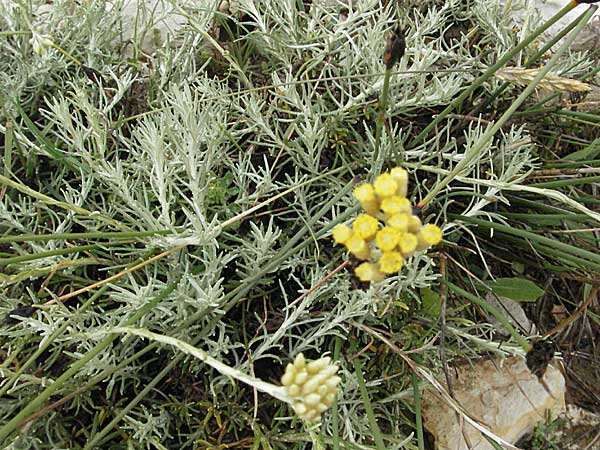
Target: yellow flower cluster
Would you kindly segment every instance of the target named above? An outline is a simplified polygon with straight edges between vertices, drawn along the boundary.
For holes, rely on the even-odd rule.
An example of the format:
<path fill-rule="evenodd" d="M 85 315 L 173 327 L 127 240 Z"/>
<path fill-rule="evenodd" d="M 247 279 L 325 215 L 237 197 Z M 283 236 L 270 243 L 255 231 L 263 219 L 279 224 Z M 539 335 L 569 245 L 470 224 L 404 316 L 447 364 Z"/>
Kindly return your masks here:
<path fill-rule="evenodd" d="M 329 408 L 334 401 L 338 385 L 342 379 L 336 375 L 339 366 L 331 364 L 331 357 L 324 357 L 310 362 L 306 361 L 302 353 L 296 356 L 293 363 L 289 363 L 281 380 L 282 384 L 285 388 L 288 395 L 294 399 L 293 408 L 296 414 L 302 419 L 308 421 L 317 421 L 323 412 Z"/>
<path fill-rule="evenodd" d="M 336 243 L 344 245 L 357 259 L 365 261 L 355 268 L 355 274 L 362 281 L 380 281 L 388 274 L 397 273 L 402 267 L 405 259 L 411 256 L 417 251 L 421 251 L 441 242 L 442 234 L 440 228 L 433 224 L 423 225 L 418 217 L 413 215 L 411 203 L 406 197 L 408 189 L 408 172 L 398 166 L 387 173 L 383 173 L 376 178 L 373 184 L 365 183 L 354 189 L 353 194 L 362 206 L 364 213 L 358 215 L 350 227 L 338 224 L 333 230 L 333 238 Z"/>

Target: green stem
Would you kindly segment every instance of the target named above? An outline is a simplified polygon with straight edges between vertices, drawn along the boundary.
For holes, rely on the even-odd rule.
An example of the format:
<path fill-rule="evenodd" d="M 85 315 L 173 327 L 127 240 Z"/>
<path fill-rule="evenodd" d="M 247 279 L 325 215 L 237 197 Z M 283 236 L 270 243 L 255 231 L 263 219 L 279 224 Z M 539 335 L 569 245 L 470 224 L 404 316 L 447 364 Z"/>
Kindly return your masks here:
<path fill-rule="evenodd" d="M 367 416 L 371 429 L 371 433 L 375 442 L 377 450 L 386 450 L 386 448 L 382 438 L 381 432 L 378 426 L 377 421 L 370 402 L 364 379 L 362 374 L 361 365 L 359 361 L 356 358 L 353 362 L 355 372 L 361 395 Z"/>
<path fill-rule="evenodd" d="M 466 298 L 479 306 L 495 317 L 505 328 L 518 343 L 526 353 L 531 349 L 531 344 L 522 336 L 518 332 L 510 323 L 503 313 L 493 306 L 476 296 L 468 292 L 448 281 L 444 279 L 441 281 L 446 284 L 452 291 Z"/>
<path fill-rule="evenodd" d="M 585 11 L 551 39 L 530 58 L 526 61 L 525 68 L 530 68 L 548 51 L 577 25 L 585 13 Z M 511 82 L 505 82 L 493 92 L 489 98 L 472 112 L 471 115 L 476 115 L 481 110 L 488 107 L 507 87 L 511 86 Z"/>
<path fill-rule="evenodd" d="M 504 225 L 479 219 L 457 215 L 449 214 L 449 217 L 465 222 L 481 226 L 489 229 L 493 229 L 499 232 L 503 232 L 508 234 L 517 236 L 544 244 L 556 250 L 561 250 L 597 263 L 600 263 L 600 255 L 596 253 L 581 249 L 568 244 L 566 244 L 555 239 L 551 239 L 534 233 Z"/>
<path fill-rule="evenodd" d="M 555 65 L 564 52 L 568 49 L 579 32 L 585 25 L 597 8 L 596 6 L 590 6 L 586 13 L 575 29 L 568 37 L 564 43 L 516 100 L 510 106 L 495 124 L 487 129 L 486 131 L 465 154 L 462 160 L 458 162 L 452 171 L 443 179 L 435 185 L 432 189 L 419 204 L 422 208 L 443 189 L 458 175 L 462 172 L 464 168 L 472 164 L 479 154 L 493 137 L 510 118 L 513 114 L 530 95 L 539 83 Z M 573 5 L 571 3 L 561 10 L 563 14 L 572 9 Z"/>
<path fill-rule="evenodd" d="M 502 236 L 498 240 L 501 244 L 492 243 L 493 248 L 507 251 L 510 254 L 515 254 L 518 248 L 524 256 L 533 249 L 536 252 L 548 257 L 549 260 L 555 260 L 563 264 L 558 270 L 572 270 L 576 268 L 586 269 L 594 273 L 600 272 L 600 264 L 570 254 L 564 251 L 558 251 L 554 248 L 531 239 L 519 238 L 513 236 L 500 233 L 495 233 L 496 236 Z M 548 261 L 542 261 L 538 263 L 525 259 L 520 259 L 516 258 L 529 265 L 530 268 L 539 268 L 557 271 L 556 265 Z"/>
<path fill-rule="evenodd" d="M 50 46 L 56 50 L 68 59 L 75 63 L 77 66 L 81 67 L 83 64 L 73 56 L 65 50 L 53 42 Z"/>
<path fill-rule="evenodd" d="M 0 429 L 0 442 L 3 442 L 18 426 L 26 418 L 41 407 L 44 402 L 55 392 L 64 386 L 66 382 L 89 362 L 111 344 L 111 343 L 121 335 L 115 333 L 105 338 L 97 344 L 84 356 L 72 364 L 71 367 L 60 376 L 49 386 L 44 389 L 37 397 L 30 402 Z M 160 294 L 143 306 L 128 319 L 124 323 L 125 326 L 129 326 L 135 323 L 145 314 L 155 307 L 158 303 L 169 295 L 177 287 L 178 281 L 168 285 Z"/>
<path fill-rule="evenodd" d="M 600 116 L 595 114 L 586 113 L 577 111 L 559 110 L 554 113 L 558 115 L 571 117 L 592 122 L 600 122 Z"/>
<path fill-rule="evenodd" d="M 528 59 L 525 65 L 526 68 L 530 68 L 536 64 L 539 59 L 547 52 L 557 43 L 572 31 L 583 18 L 586 12 L 584 11 L 574 20 L 565 27 L 557 34 L 554 36 L 547 42 L 532 56 Z"/>
<path fill-rule="evenodd" d="M 30 31 L 0 31 L 0 37 L 8 36 L 25 35 L 30 35 L 33 33 Z"/>
<path fill-rule="evenodd" d="M 383 86 L 382 91 L 380 97 L 379 112 L 377 121 L 376 126 L 376 136 L 374 154 L 374 161 L 376 162 L 379 157 L 380 144 L 382 131 L 385 123 L 385 114 L 387 109 L 389 92 L 389 84 L 392 72 L 391 68 L 385 71 Z"/>
<path fill-rule="evenodd" d="M 495 450 L 504 450 L 504 448 L 493 439 L 490 437 L 486 435 L 484 435 L 485 438 Z"/>
<path fill-rule="evenodd" d="M 440 113 L 411 143 L 409 147 L 412 148 L 424 140 L 427 135 L 452 111 L 458 106 L 460 106 L 469 95 L 483 84 L 488 79 L 494 75 L 496 71 L 503 67 L 507 63 L 516 55 L 524 49 L 540 35 L 548 29 L 558 21 L 572 9 L 576 6 L 576 2 L 572 1 L 541 26 L 535 30 L 520 43 L 515 47 L 507 52 L 499 59 L 497 63 L 490 67 Z"/>
<path fill-rule="evenodd" d="M 532 183 L 528 185 L 531 186 L 541 188 L 554 188 L 558 187 L 591 184 L 600 182 L 600 176 L 592 176 L 590 177 L 576 177 L 567 179 L 548 182 Z"/>
<path fill-rule="evenodd" d="M 415 417 L 417 436 L 418 450 L 424 450 L 424 438 L 422 418 L 421 409 L 421 396 L 420 391 L 419 380 L 414 370 L 411 375 L 412 380 L 414 403 Z"/>
<path fill-rule="evenodd" d="M 71 233 L 59 233 L 43 235 L 17 235 L 0 237 L 0 244 L 11 243 L 41 241 L 58 240 L 73 240 L 96 239 L 127 239 L 152 236 L 157 235 L 167 235 L 174 232 L 173 231 L 164 229 L 166 230 L 146 231 L 108 232 L 93 232 Z"/>
<path fill-rule="evenodd" d="M 108 286 L 104 286 L 88 299 L 81 307 L 76 310 L 74 314 L 64 321 L 64 323 L 46 339 L 44 339 L 38 349 L 30 356 L 26 362 L 22 364 L 9 380 L 0 389 L 0 397 L 2 397 L 15 385 L 19 378 L 37 359 L 73 321 L 77 317 L 83 313 L 98 297 L 104 293 Z"/>
<path fill-rule="evenodd" d="M 85 245 L 59 249 L 43 252 L 32 254 L 23 255 L 5 258 L 0 259 L 0 266 L 22 262 L 45 258 L 55 256 L 63 255 L 82 252 L 99 248 L 99 246 L 95 244 L 90 245 Z"/>
<path fill-rule="evenodd" d="M 61 208 L 79 215 L 97 219 L 113 226 L 123 227 L 123 225 L 113 219 L 98 214 L 72 204 L 56 200 L 29 187 L 21 183 L 12 180 L 4 175 L 0 175 L 0 183 L 38 200 L 48 205 L 55 206 Z"/>
<path fill-rule="evenodd" d="M 600 204 L 600 198 L 594 197 L 586 197 L 582 196 L 577 199 L 580 203 L 596 204 Z"/>
<path fill-rule="evenodd" d="M 549 163 L 543 165 L 542 168 L 545 169 L 573 168 L 579 168 L 585 166 L 600 166 L 600 159 L 594 160 L 585 160 L 568 162 L 569 155 L 564 158 L 567 162 L 563 162 Z M 599 140 L 598 140 L 600 145 L 600 138 Z"/>
<path fill-rule="evenodd" d="M 512 218 L 518 220 L 520 219 L 531 222 L 553 220 L 566 220 L 584 222 L 588 222 L 590 218 L 586 214 L 566 213 L 541 214 L 537 213 L 519 213 L 501 212 L 504 217 Z"/>
<path fill-rule="evenodd" d="M 554 248 L 538 243 L 531 243 L 534 250 L 546 256 L 550 259 L 560 262 L 562 271 L 565 267 L 569 270 L 580 269 L 585 269 L 592 274 L 596 274 L 600 273 L 600 264 L 587 261 L 565 252 L 557 252 Z M 553 266 L 556 271 L 556 266 L 547 261 L 543 263 L 545 268 L 549 268 Z"/>

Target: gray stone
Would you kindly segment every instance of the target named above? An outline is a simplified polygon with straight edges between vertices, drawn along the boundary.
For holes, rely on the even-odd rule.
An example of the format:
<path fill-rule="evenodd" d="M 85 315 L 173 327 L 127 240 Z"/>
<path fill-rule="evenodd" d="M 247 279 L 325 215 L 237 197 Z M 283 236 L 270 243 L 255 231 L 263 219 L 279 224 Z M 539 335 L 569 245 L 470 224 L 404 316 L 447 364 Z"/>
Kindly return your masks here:
<path fill-rule="evenodd" d="M 520 303 L 508 298 L 495 295 L 489 292 L 486 296 L 486 302 L 493 306 L 502 312 L 511 324 L 526 336 L 532 335 L 536 334 L 536 327 L 527 317 Z M 507 336 L 510 334 L 496 318 L 490 314 L 486 313 L 487 319 L 494 325 L 500 334 Z"/>

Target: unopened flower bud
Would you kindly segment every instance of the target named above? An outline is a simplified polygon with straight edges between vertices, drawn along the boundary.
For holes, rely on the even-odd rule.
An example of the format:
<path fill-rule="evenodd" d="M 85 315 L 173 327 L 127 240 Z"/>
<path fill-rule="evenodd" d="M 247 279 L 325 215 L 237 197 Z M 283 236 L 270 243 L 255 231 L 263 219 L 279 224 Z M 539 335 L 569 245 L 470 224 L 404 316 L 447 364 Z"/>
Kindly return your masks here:
<path fill-rule="evenodd" d="M 383 251 L 391 251 L 397 246 L 400 235 L 399 231 L 391 227 L 385 227 L 379 231 L 376 236 L 376 241 L 377 247 Z"/>
<path fill-rule="evenodd" d="M 417 235 L 420 230 L 422 226 L 422 223 L 418 216 L 410 215 L 408 219 L 408 225 L 407 230 L 408 232 Z"/>
<path fill-rule="evenodd" d="M 386 221 L 387 226 L 391 227 L 395 229 L 400 232 L 408 232 L 409 219 L 410 215 L 401 213 L 399 214 L 395 214 L 388 218 Z"/>
<path fill-rule="evenodd" d="M 361 185 L 354 189 L 353 194 L 354 196 L 359 202 L 366 213 L 375 216 L 379 211 L 379 201 L 376 196 L 375 191 L 372 185 L 367 183 Z"/>
<path fill-rule="evenodd" d="M 418 241 L 416 235 L 409 233 L 402 233 L 398 241 L 398 246 L 404 258 L 407 258 L 411 256 L 417 248 Z"/>
<path fill-rule="evenodd" d="M 396 195 L 393 195 L 382 200 L 381 204 L 381 208 L 387 216 L 391 216 L 399 213 L 408 214 L 412 214 L 412 208 L 410 202 L 407 198 Z"/>
<path fill-rule="evenodd" d="M 307 365 L 307 369 L 310 374 L 315 374 L 320 372 L 330 365 L 331 359 L 330 357 L 322 357 L 321 359 L 315 360 L 311 362 Z"/>
<path fill-rule="evenodd" d="M 390 172 L 391 176 L 396 180 L 398 185 L 398 189 L 396 195 L 402 197 L 406 197 L 408 192 L 408 172 L 404 169 L 400 167 L 394 167 Z"/>
<path fill-rule="evenodd" d="M 294 400 L 292 407 L 297 415 L 302 419 L 308 421 L 314 421 L 318 420 L 323 412 L 330 407 L 334 400 L 338 385 L 341 381 L 340 377 L 335 375 L 338 369 L 337 365 L 332 365 L 329 357 L 320 358 L 307 364 L 302 355 L 300 359 L 296 358 L 293 364 L 288 364 L 285 373 L 282 377 L 281 381 L 287 392 Z M 299 381 L 298 374 L 307 374 L 307 377 L 302 376 L 302 381 Z"/>

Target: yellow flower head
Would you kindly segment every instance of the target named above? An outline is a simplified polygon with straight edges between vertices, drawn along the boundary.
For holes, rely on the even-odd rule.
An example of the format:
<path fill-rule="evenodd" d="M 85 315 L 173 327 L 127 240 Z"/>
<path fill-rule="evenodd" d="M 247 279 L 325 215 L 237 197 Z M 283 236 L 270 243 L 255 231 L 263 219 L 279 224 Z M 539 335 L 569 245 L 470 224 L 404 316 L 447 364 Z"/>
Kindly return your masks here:
<path fill-rule="evenodd" d="M 355 234 L 359 237 L 366 240 L 370 240 L 374 238 L 378 230 L 379 226 L 377 219 L 370 215 L 366 214 L 359 214 L 353 223 L 352 228 Z"/>
<path fill-rule="evenodd" d="M 358 200 L 362 207 L 368 214 L 375 215 L 379 212 L 379 201 L 376 196 L 375 191 L 372 185 L 367 183 L 361 185 L 354 189 L 353 193 L 354 197 Z"/>
<path fill-rule="evenodd" d="M 345 243 L 346 248 L 357 258 L 361 260 L 365 260 L 369 258 L 370 254 L 370 250 L 368 245 L 366 241 L 362 239 L 357 235 L 353 234 Z"/>
<path fill-rule="evenodd" d="M 407 196 L 408 186 L 408 172 L 404 169 L 400 167 L 394 167 L 390 172 L 391 176 L 396 180 L 398 185 L 397 194 L 398 196 L 405 197 Z"/>
<path fill-rule="evenodd" d="M 396 273 L 402 268 L 403 264 L 403 258 L 401 253 L 394 251 L 384 252 L 379 260 L 379 270 L 386 274 L 391 274 Z"/>
<path fill-rule="evenodd" d="M 357 266 L 354 270 L 355 274 L 359 279 L 360 281 L 367 282 L 381 281 L 384 277 L 384 274 L 378 270 L 374 264 L 368 262 L 364 262 Z"/>
<path fill-rule="evenodd" d="M 354 189 L 353 194 L 365 211 L 354 220 L 351 227 L 339 224 L 333 228 L 332 237 L 336 243 L 343 244 L 352 255 L 363 262 L 354 269 L 356 276 L 363 282 L 381 281 L 386 275 L 396 273 L 403 267 L 405 259 L 411 257 L 415 251 L 420 251 L 441 243 L 442 233 L 438 226 L 431 224 L 423 225 L 419 216 L 414 214 L 412 206 L 407 198 L 408 184 L 408 173 L 403 167 L 394 167 L 389 172 L 378 175 L 372 184 L 364 183 Z M 294 407 L 297 413 L 307 419 L 320 414 L 317 409 L 325 407 L 323 402 L 319 403 L 319 399 L 316 393 L 311 393 L 307 399 Z M 320 406 L 310 412 L 312 404 Z M 385 222 L 382 228 L 378 218 Z M 300 379 L 296 384 L 302 384 Z"/>
<path fill-rule="evenodd" d="M 343 244 L 351 237 L 353 233 L 351 229 L 347 226 L 343 225 L 338 225 L 334 227 L 332 232 L 332 236 L 335 242 L 339 244 Z"/>
<path fill-rule="evenodd" d="M 408 228 L 409 220 L 410 215 L 402 213 L 398 213 L 400 214 L 395 214 L 388 218 L 386 222 L 387 226 L 391 227 L 401 232 L 407 232 Z"/>
<path fill-rule="evenodd" d="M 381 208 L 386 214 L 391 215 L 400 213 L 407 214 L 412 214 L 412 208 L 410 202 L 407 198 L 394 195 L 393 196 L 384 198 L 381 203 Z"/>
<path fill-rule="evenodd" d="M 417 248 L 418 241 L 416 235 L 409 233 L 402 233 L 399 238 L 398 242 L 398 246 L 404 257 L 408 257 L 412 255 L 412 254 Z"/>
<path fill-rule="evenodd" d="M 408 232 L 412 233 L 416 235 L 420 230 L 422 226 L 422 223 L 418 216 L 410 215 L 408 219 Z"/>
<path fill-rule="evenodd" d="M 428 224 L 423 226 L 417 236 L 418 241 L 417 250 L 423 250 L 433 245 L 436 245 L 440 243 L 442 239 L 442 234 L 441 229 L 437 226 L 433 224 Z"/>
<path fill-rule="evenodd" d="M 376 200 L 375 190 L 372 185 L 368 183 L 364 183 L 353 190 L 353 194 L 356 199 L 361 203 Z"/>
<path fill-rule="evenodd" d="M 393 228 L 389 227 L 385 227 L 379 231 L 376 236 L 376 243 L 379 248 L 384 252 L 393 250 L 397 246 L 400 235 L 399 231 Z"/>
<path fill-rule="evenodd" d="M 395 178 L 391 175 L 387 173 L 381 173 L 375 180 L 374 184 L 374 188 L 376 193 L 380 198 L 384 198 L 392 196 L 396 194 L 398 188 L 398 184 Z"/>

